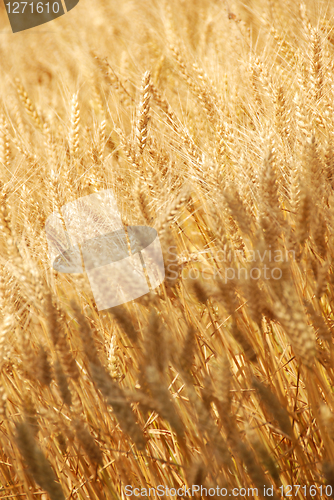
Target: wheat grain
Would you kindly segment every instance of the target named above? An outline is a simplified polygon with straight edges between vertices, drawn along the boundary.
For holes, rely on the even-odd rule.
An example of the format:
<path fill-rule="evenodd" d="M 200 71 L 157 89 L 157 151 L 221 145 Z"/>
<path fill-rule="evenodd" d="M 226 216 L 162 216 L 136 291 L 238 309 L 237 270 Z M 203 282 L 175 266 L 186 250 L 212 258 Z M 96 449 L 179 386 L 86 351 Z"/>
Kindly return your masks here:
<path fill-rule="evenodd" d="M 47 491 L 51 499 L 52 500 L 64 500 L 64 495 L 60 486 L 56 481 L 56 478 L 53 470 L 41 451 L 35 443 L 30 431 L 29 425 L 25 423 L 21 423 L 16 426 L 17 437 L 16 438 L 20 451 L 29 467 L 30 472 L 36 481 L 38 483 Z"/>
<path fill-rule="evenodd" d="M 79 148 L 79 142 L 80 120 L 80 111 L 78 99 L 78 95 L 74 94 L 72 98 L 71 107 L 70 127 L 69 136 L 69 143 L 70 153 L 73 158 L 77 156 Z"/>
<path fill-rule="evenodd" d="M 150 88 L 150 81 L 151 77 L 150 72 L 146 72 L 143 77 L 142 81 L 141 96 L 141 100 L 139 104 L 138 113 L 137 123 L 136 128 L 136 135 L 137 143 L 140 155 L 142 155 L 147 141 L 149 116 L 150 108 L 150 99 L 151 95 Z"/>

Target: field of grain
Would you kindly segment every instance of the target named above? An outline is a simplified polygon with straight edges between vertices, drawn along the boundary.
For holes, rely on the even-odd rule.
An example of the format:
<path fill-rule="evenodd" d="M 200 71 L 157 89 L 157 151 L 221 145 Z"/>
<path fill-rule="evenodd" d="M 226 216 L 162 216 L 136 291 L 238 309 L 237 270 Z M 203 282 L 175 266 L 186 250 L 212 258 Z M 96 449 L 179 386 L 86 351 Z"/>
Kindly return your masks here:
<path fill-rule="evenodd" d="M 0 54 L 0 246 L 0 498 L 94 500 L 160 496 L 206 498 L 334 498 L 334 103 L 334 5 L 331 1 L 228 0 L 82 0 L 72 12 L 48 24 L 12 35 L 1 9 Z M 44 221 L 66 203 L 105 189 L 113 189 L 124 225 L 147 225 L 157 229 L 164 256 L 165 280 L 158 288 L 131 302 L 99 312 L 86 274 L 63 274 L 52 269 Z"/>

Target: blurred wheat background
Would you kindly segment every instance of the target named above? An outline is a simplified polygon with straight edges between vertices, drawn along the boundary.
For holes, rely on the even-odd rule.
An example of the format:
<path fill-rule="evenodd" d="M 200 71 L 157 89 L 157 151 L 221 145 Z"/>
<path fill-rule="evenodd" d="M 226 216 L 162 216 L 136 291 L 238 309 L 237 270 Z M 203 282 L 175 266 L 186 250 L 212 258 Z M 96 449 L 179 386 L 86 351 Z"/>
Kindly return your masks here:
<path fill-rule="evenodd" d="M 0 350 L 0 499 L 125 499 L 125 486 L 147 488 L 201 485 L 206 488 L 258 488 L 257 498 L 264 498 L 263 487 L 273 487 L 273 498 L 279 498 L 285 485 L 316 486 L 314 498 L 329 498 L 334 482 L 334 352 L 333 347 L 334 261 L 334 5 L 328 1 L 228 0 L 122 0 L 82 0 L 72 12 L 46 25 L 12 35 L 3 16 L 0 38 L 0 176 L 1 216 L 0 291 L 1 309 Z M 57 273 L 51 267 L 44 225 L 48 216 L 67 202 L 108 187 L 113 189 L 125 225 L 142 224 L 157 228 L 163 249 L 166 271 L 164 284 L 140 299 L 104 312 L 97 310 L 86 275 Z M 300 500 L 313 494 L 302 489 L 290 493 Z"/>

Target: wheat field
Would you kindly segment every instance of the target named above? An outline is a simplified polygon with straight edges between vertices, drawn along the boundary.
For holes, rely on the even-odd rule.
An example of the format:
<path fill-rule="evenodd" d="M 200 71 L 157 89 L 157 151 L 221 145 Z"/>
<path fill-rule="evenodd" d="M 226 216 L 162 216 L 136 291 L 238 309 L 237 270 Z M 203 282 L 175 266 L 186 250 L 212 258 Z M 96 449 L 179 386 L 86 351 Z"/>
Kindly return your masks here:
<path fill-rule="evenodd" d="M 334 498 L 334 235 L 334 5 L 331 1 L 257 0 L 122 0 L 82 0 L 73 11 L 48 24 L 15 34 L 11 33 L 2 7 L 0 41 L 0 221 L 0 303 L 0 499 L 112 499 L 166 497 Z M 86 274 L 66 274 L 53 270 L 44 223 L 66 203 L 105 189 L 112 189 L 125 225 L 147 225 L 157 229 L 164 256 L 165 282 L 145 296 L 99 312 Z"/>

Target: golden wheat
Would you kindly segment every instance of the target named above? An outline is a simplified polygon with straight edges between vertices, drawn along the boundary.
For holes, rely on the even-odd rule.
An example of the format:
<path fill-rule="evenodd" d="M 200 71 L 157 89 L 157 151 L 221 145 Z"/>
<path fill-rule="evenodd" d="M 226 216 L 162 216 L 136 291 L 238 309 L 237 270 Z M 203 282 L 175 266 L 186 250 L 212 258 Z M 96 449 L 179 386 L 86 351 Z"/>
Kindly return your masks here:
<path fill-rule="evenodd" d="M 216 492 L 237 488 L 241 497 L 265 498 L 269 487 L 275 499 L 288 494 L 290 485 L 301 485 L 292 492 L 296 498 L 334 498 L 334 374 L 333 325 L 334 275 L 334 107 L 334 7 L 329 1 L 275 2 L 264 0 L 221 2 L 215 0 L 165 1 L 96 0 L 93 7 L 81 1 L 74 10 L 45 26 L 51 29 L 17 33 L 1 32 L 0 201 L 0 417 L 0 498 L 125 499 L 128 487 L 140 489 L 142 496 L 153 496 L 160 484 L 177 499 L 179 487 L 208 489 L 197 497 L 223 496 Z M 125 226 L 146 224 L 157 229 L 166 268 L 164 282 L 148 294 L 126 304 L 99 312 L 86 274 L 62 274 L 51 267 L 45 228 L 46 218 L 56 211 L 64 228 L 62 205 L 103 189 L 113 189 Z"/>

